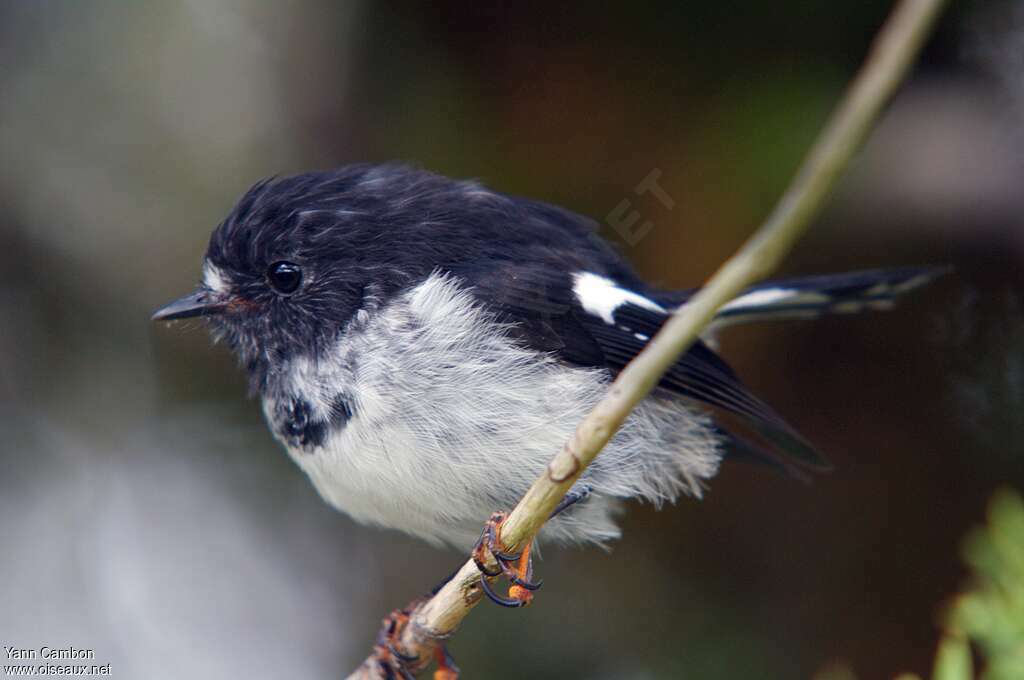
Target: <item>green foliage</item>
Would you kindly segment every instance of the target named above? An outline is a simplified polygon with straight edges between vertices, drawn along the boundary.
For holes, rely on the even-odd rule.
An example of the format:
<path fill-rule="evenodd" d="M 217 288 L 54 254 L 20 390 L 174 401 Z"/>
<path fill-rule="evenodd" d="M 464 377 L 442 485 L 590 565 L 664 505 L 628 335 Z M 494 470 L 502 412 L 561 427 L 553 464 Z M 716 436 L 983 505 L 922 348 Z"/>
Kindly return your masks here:
<path fill-rule="evenodd" d="M 985 660 L 984 680 L 1010 680 L 1024 677 L 1024 501 L 1017 492 L 1002 489 L 994 495 L 989 506 L 988 525 L 970 533 L 964 545 L 964 556 L 974 573 L 970 589 L 956 600 L 948 615 L 946 624 L 950 636 L 962 635 L 976 645 Z M 967 675 L 940 675 L 937 663 L 936 679 L 970 677 L 969 671 Z M 950 664 L 955 662 L 946 662 L 941 655 L 939 661 Z"/>
<path fill-rule="evenodd" d="M 969 644 L 965 638 L 960 635 L 947 633 L 940 642 L 936 656 L 933 680 L 971 680 L 973 673 L 971 655 Z"/>
<path fill-rule="evenodd" d="M 989 505 L 987 525 L 973 530 L 964 542 L 963 553 L 965 561 L 972 569 L 972 576 L 966 591 L 955 599 L 945 617 L 944 634 L 936 654 L 932 680 L 971 680 L 976 677 L 971 652 L 972 644 L 983 658 L 980 680 L 1019 680 L 1024 677 L 1024 500 L 1015 490 L 1003 489 L 994 494 Z M 855 676 L 844 665 L 818 673 L 817 680 L 855 680 Z M 895 680 L 921 680 L 920 675 L 902 674 Z"/>

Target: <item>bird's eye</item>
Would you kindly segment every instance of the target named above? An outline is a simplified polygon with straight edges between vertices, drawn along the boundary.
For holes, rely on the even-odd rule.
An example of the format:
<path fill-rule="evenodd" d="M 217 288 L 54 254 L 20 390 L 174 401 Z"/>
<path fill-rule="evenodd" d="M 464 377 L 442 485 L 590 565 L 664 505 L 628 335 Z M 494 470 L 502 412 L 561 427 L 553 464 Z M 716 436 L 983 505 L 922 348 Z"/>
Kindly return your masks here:
<path fill-rule="evenodd" d="M 293 263 L 285 261 L 278 261 L 270 265 L 267 272 L 267 279 L 271 287 L 276 291 L 282 294 L 288 294 L 294 292 L 300 285 L 302 278 L 302 272 L 300 267 Z"/>

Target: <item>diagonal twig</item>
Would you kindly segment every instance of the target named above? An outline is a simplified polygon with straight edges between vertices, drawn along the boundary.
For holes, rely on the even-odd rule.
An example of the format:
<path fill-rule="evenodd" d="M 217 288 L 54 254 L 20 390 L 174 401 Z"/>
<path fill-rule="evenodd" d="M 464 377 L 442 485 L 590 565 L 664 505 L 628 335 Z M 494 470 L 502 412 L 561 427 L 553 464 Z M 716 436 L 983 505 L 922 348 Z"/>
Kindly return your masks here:
<path fill-rule="evenodd" d="M 881 30 L 863 66 L 804 161 L 795 178 L 765 222 L 734 256 L 727 260 L 694 297 L 677 311 L 641 352 L 619 374 L 601 400 L 581 422 L 570 439 L 505 520 L 501 530 L 502 544 L 513 553 L 533 540 L 557 504 L 620 427 L 634 407 L 658 384 L 659 380 L 713 319 L 716 311 L 744 289 L 772 272 L 817 214 L 845 168 L 866 137 L 899 83 L 903 80 L 942 9 L 945 0 L 901 0 Z M 436 648 L 447 639 L 481 598 L 480 573 L 472 560 L 468 560 L 448 583 L 432 597 L 414 608 L 399 638 L 400 653 L 418 659 L 408 665 L 411 670 L 421 670 L 429 663 Z M 348 677 L 357 679 L 384 678 L 383 670 L 369 659 Z"/>

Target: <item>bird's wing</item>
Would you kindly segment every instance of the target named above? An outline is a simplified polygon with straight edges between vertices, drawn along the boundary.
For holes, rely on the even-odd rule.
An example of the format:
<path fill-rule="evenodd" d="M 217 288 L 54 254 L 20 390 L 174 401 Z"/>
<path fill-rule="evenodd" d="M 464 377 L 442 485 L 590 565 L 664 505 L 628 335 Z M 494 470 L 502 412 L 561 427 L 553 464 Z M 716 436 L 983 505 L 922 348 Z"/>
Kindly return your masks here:
<path fill-rule="evenodd" d="M 564 271 L 545 263 L 523 262 L 503 262 L 484 269 L 453 272 L 465 281 L 476 297 L 501 320 L 510 323 L 517 340 L 534 349 L 552 354 L 571 364 L 606 368 L 615 374 L 638 354 L 669 317 L 669 312 L 647 295 L 618 284 L 608 276 L 580 271 Z M 702 342 L 696 342 L 661 379 L 661 388 L 735 416 L 784 456 L 766 455 L 785 467 L 828 468 L 826 460 L 766 404 L 751 393 L 727 364 Z M 756 450 L 756 445 L 744 441 L 746 451 Z"/>

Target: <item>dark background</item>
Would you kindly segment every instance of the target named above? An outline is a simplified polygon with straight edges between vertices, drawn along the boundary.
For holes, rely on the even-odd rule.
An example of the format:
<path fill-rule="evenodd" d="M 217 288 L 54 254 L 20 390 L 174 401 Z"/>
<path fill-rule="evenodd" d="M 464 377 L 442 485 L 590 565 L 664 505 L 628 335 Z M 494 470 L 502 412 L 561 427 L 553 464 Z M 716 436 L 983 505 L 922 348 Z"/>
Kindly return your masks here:
<path fill-rule="evenodd" d="M 209 232 L 248 186 L 262 177 L 367 160 L 404 159 L 456 177 L 478 177 L 496 189 L 552 201 L 594 217 L 649 279 L 669 287 L 695 286 L 741 243 L 771 207 L 859 63 L 890 5 L 879 1 L 812 2 L 482 3 L 7 2 L 0 3 L 0 513 L 0 640 L 4 646 L 88 646 L 122 678 L 339 677 L 367 654 L 380 617 L 445 576 L 462 559 L 394 533 L 365 529 L 330 509 L 272 441 L 232 359 L 196 322 L 154 328 L 150 310 L 194 285 Z M 998 485 L 1024 486 L 1024 280 L 1024 10 L 1009 2 L 955 2 L 902 91 L 814 228 L 784 265 L 786 274 L 923 263 L 953 263 L 957 273 L 910 297 L 896 312 L 736 329 L 724 336 L 724 352 L 746 381 L 833 459 L 837 470 L 807 485 L 738 463 L 727 465 L 703 502 L 687 500 L 661 512 L 633 506 L 612 553 L 546 548 L 538 569 L 548 583 L 533 608 L 518 613 L 481 606 L 450 646 L 469 677 L 792 678 L 847 664 L 866 679 L 929 669 L 944 601 L 964 582 L 958 544 Z M 623 199 L 654 226 L 638 243 L 628 243 L 606 218 Z M 633 190 L 654 169 L 675 205 L 671 210 Z"/>

